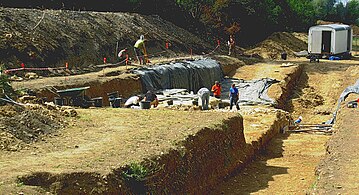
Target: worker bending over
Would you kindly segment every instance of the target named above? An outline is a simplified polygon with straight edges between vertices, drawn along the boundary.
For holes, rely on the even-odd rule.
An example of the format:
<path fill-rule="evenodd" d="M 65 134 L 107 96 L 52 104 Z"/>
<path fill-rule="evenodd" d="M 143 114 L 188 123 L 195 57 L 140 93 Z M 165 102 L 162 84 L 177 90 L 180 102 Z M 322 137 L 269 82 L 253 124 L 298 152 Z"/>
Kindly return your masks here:
<path fill-rule="evenodd" d="M 199 97 L 201 100 L 202 111 L 203 110 L 208 110 L 209 101 L 210 93 L 209 89 L 208 89 L 204 87 L 200 89 L 199 90 L 197 93 Z"/>
<path fill-rule="evenodd" d="M 153 105 L 155 109 L 158 105 L 159 103 L 159 101 L 156 95 L 153 91 L 148 91 L 145 95 L 144 99 L 142 100 L 152 102 L 150 103 L 151 107 Z"/>

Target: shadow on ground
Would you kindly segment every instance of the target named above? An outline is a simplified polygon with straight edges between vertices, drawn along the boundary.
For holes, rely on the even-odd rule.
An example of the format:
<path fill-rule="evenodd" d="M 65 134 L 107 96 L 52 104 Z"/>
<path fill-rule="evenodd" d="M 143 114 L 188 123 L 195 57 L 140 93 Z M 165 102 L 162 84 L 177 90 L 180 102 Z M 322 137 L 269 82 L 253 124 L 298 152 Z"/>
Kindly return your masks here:
<path fill-rule="evenodd" d="M 288 172 L 288 167 L 267 166 L 267 161 L 275 158 L 281 158 L 283 155 L 283 140 L 288 138 L 289 134 L 280 134 L 275 137 L 272 140 L 268 145 L 266 149 L 259 154 L 247 167 L 234 173 L 229 177 L 221 184 L 214 189 L 212 194 L 250 194 L 267 188 L 270 181 L 273 181 L 273 177 L 276 175 L 287 174 Z"/>

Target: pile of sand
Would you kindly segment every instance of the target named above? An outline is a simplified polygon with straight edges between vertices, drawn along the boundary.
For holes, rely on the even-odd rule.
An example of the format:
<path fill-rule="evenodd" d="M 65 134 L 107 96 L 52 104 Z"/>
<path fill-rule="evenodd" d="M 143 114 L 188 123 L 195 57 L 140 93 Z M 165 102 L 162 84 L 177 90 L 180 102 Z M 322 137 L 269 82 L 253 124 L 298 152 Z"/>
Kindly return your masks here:
<path fill-rule="evenodd" d="M 253 48 L 246 51 L 245 54 L 250 55 L 258 54 L 259 55 L 264 58 L 271 59 L 280 59 L 281 55 L 281 53 L 286 52 L 289 57 L 291 57 L 295 56 L 293 52 L 297 52 L 305 50 L 307 50 L 307 45 L 306 41 L 307 37 L 303 34 L 298 33 L 276 32 L 271 35 L 265 40 L 258 44 Z"/>

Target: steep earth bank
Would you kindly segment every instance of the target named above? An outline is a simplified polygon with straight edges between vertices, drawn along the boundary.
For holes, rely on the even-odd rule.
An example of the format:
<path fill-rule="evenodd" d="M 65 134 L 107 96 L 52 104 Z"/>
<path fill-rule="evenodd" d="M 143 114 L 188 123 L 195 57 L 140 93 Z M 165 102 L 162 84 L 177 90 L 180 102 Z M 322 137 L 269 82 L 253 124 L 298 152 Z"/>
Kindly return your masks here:
<path fill-rule="evenodd" d="M 190 33 L 164 20 L 157 16 L 145 16 L 133 13 L 119 13 L 97 12 L 54 10 L 20 9 L 12 8 L 0 8 L 0 64 L 6 65 L 6 68 L 19 68 L 21 63 L 25 63 L 25 67 L 63 67 L 67 61 L 70 69 L 76 69 L 87 67 L 92 64 L 99 64 L 103 63 L 103 58 L 107 57 L 107 62 L 118 62 L 116 52 L 128 46 L 130 54 L 130 58 L 134 58 L 133 51 L 133 44 L 141 34 L 145 35 L 147 42 L 147 51 L 150 56 L 158 56 L 179 55 L 183 53 L 189 54 L 191 48 L 193 54 L 211 51 L 215 47 L 215 43 L 207 43 Z M 170 43 L 169 49 L 166 51 L 166 42 Z"/>

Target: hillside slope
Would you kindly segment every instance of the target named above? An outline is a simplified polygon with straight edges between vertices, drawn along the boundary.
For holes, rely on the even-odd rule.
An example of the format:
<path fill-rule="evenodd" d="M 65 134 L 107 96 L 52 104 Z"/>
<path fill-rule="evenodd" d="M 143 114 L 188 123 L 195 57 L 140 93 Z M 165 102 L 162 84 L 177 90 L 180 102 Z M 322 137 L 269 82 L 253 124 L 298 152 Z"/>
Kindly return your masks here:
<path fill-rule="evenodd" d="M 64 66 L 65 62 L 68 62 L 70 66 L 83 67 L 92 64 L 102 63 L 104 57 L 106 57 L 108 62 L 116 62 L 116 50 L 128 47 L 130 51 L 130 57 L 134 56 L 132 50 L 134 42 L 138 39 L 139 35 L 144 34 L 148 40 L 147 47 L 149 55 L 160 55 L 186 53 L 188 54 L 190 49 L 195 53 L 199 53 L 206 52 L 213 49 L 213 45 L 204 43 L 201 39 L 186 31 L 164 20 L 157 16 L 147 16 L 131 13 L 86 12 L 82 11 L 52 10 L 20 9 L 12 8 L 0 8 L 0 64 L 4 64 L 8 68 L 20 67 L 21 62 L 30 67 L 53 67 Z M 170 51 L 164 52 L 167 40 L 170 44 Z"/>

